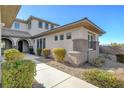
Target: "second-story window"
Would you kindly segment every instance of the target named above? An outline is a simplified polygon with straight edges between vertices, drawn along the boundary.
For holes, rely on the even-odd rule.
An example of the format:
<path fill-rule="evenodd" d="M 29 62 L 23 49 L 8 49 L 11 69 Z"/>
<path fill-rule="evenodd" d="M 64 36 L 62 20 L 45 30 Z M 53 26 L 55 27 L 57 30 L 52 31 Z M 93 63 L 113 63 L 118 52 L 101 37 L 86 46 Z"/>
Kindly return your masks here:
<path fill-rule="evenodd" d="M 15 23 L 15 28 L 18 29 L 20 28 L 20 24 L 19 23 Z"/>
<path fill-rule="evenodd" d="M 39 22 L 39 28 L 42 28 L 43 27 L 43 23 L 41 22 Z"/>
<path fill-rule="evenodd" d="M 48 29 L 48 23 L 45 23 L 45 28 Z"/>
<path fill-rule="evenodd" d="M 51 29 L 55 28 L 53 27 L 55 26 L 51 24 Z"/>

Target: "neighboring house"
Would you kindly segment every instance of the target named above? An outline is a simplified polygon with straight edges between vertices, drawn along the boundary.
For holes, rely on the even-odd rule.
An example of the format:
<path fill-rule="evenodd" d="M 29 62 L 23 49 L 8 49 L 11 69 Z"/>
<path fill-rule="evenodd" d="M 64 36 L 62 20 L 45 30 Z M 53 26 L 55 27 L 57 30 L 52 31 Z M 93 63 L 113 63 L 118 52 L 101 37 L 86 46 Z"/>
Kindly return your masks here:
<path fill-rule="evenodd" d="M 28 52 L 28 48 L 31 47 L 33 47 L 36 54 L 36 49 L 39 48 L 49 48 L 49 49 L 61 47 L 66 49 L 68 51 L 81 51 L 85 61 L 86 61 L 89 59 L 95 58 L 98 57 L 99 53 L 99 36 L 100 36 L 105 33 L 102 29 L 92 22 L 87 18 L 82 19 L 75 22 L 70 23 L 62 26 L 59 26 L 58 24 L 51 22 L 38 18 L 31 16 L 26 20 L 24 20 L 16 19 L 13 24 L 11 28 L 3 28 L 2 35 L 2 42 L 3 50 L 8 48 L 12 48 L 13 47 L 18 49 L 23 52 Z"/>

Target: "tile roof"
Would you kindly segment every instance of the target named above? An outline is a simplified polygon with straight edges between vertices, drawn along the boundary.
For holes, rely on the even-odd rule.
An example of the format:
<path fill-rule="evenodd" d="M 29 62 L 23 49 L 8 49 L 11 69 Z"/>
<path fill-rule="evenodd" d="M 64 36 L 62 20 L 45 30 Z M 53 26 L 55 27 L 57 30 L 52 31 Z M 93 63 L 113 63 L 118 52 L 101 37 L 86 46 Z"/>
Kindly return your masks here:
<path fill-rule="evenodd" d="M 2 36 L 3 36 L 7 37 L 5 36 L 12 37 L 17 37 L 22 38 L 20 37 L 24 38 L 28 38 L 32 36 L 27 32 L 15 30 L 10 29 L 6 28 L 2 28 Z"/>

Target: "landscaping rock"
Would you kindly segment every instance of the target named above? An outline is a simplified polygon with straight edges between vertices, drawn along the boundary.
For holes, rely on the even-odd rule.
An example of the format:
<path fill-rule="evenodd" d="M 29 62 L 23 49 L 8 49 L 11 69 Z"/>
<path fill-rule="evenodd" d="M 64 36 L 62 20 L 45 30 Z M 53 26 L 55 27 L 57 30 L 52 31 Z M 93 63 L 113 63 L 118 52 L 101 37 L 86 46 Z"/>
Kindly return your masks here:
<path fill-rule="evenodd" d="M 71 65 L 74 66 L 80 66 L 83 62 L 83 60 L 82 53 L 78 51 L 69 51 L 67 54 L 67 58 L 66 58 Z"/>

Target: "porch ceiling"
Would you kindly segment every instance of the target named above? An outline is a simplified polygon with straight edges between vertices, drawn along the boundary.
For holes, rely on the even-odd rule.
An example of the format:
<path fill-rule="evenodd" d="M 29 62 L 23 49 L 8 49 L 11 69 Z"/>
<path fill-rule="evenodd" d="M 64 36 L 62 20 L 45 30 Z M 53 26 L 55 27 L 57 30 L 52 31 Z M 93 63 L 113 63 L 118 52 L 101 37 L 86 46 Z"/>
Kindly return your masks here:
<path fill-rule="evenodd" d="M 1 22 L 5 24 L 5 27 L 11 27 L 12 24 L 16 17 L 21 6 L 19 5 L 0 5 L 1 13 Z"/>

